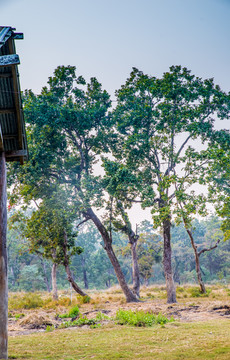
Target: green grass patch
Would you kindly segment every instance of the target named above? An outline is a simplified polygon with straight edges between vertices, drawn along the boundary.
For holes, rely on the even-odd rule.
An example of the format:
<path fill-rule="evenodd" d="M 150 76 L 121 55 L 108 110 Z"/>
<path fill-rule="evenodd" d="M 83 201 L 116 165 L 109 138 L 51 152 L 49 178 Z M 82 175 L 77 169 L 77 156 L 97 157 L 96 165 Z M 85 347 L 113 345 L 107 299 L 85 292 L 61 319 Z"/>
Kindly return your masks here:
<path fill-rule="evenodd" d="M 160 313 L 157 315 L 142 311 L 123 310 L 119 309 L 116 315 L 116 320 L 118 324 L 122 325 L 126 324 L 139 327 L 144 326 L 142 327 L 148 326 L 152 326 L 158 324 L 163 325 L 169 322 L 175 321 L 172 317 L 170 320 Z"/>
<path fill-rule="evenodd" d="M 132 360 L 136 359 L 155 360 L 207 360 L 211 359 L 216 360 L 229 360 L 230 346 L 229 320 L 224 320 L 217 321 L 194 323 L 178 323 L 174 322 L 166 324 L 165 327 L 158 326 L 152 327 L 139 327 L 112 325 L 103 326 L 99 328 L 79 328 L 67 330 L 66 329 L 43 333 L 13 337 L 9 337 L 9 358 L 20 360 L 80 360 L 84 359 L 105 360 L 113 360 L 117 359 Z"/>

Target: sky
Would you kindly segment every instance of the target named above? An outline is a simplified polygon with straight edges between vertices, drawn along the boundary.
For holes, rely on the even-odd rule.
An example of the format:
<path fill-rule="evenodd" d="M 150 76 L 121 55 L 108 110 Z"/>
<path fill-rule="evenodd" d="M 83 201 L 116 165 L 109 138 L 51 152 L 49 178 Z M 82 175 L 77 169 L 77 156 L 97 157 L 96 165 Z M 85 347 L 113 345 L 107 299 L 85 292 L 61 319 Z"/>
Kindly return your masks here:
<path fill-rule="evenodd" d="M 215 81 L 225 91 L 230 91 L 230 48 L 229 44 L 230 30 L 230 0 L 78 0 L 0 0 L 0 24 L 15 27 L 17 31 L 24 33 L 24 40 L 17 40 L 16 47 L 22 64 L 19 66 L 21 86 L 22 90 L 31 89 L 38 94 L 42 87 L 46 85 L 48 77 L 52 75 L 55 68 L 60 65 L 75 65 L 78 73 L 88 79 L 95 76 L 109 93 L 114 97 L 114 91 L 122 86 L 134 66 L 150 75 L 160 76 L 169 69 L 171 65 L 182 65 L 189 69 L 197 76 L 204 78 L 214 77 Z"/>
<path fill-rule="evenodd" d="M 76 65 L 78 75 L 82 75 L 88 80 L 92 77 L 96 77 L 115 100 L 114 91 L 124 84 L 134 66 L 147 74 L 159 77 L 168 70 L 171 65 L 181 65 L 186 67 L 194 74 L 202 78 L 212 78 L 226 92 L 230 92 L 230 0 L 76 0 L 0 0 L 0 25 L 15 27 L 17 32 L 24 32 L 24 40 L 16 40 L 16 49 L 21 61 L 19 66 L 21 86 L 22 90 L 31 89 L 37 94 L 46 83 L 56 67 L 60 65 Z M 217 126 L 230 129 L 229 121 L 225 121 Z M 133 217 L 135 222 L 135 215 L 140 211 L 134 208 Z"/>

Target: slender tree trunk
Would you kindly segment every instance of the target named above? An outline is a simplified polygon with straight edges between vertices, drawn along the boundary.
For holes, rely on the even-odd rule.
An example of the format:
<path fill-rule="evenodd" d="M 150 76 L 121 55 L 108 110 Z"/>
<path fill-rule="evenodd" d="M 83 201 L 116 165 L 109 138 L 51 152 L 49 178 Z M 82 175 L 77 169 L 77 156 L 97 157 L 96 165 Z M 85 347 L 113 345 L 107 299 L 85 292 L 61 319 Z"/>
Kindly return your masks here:
<path fill-rule="evenodd" d="M 52 267 L 51 277 L 52 279 L 52 296 L 54 301 L 57 301 L 58 299 L 57 282 L 57 265 L 58 267 L 57 263 L 53 262 Z"/>
<path fill-rule="evenodd" d="M 195 244 L 194 239 L 192 233 L 189 229 L 186 229 L 186 230 L 188 234 L 194 251 L 195 257 L 196 269 L 197 277 L 200 288 L 201 293 L 206 293 L 206 289 L 203 281 L 202 278 L 200 265 L 199 256 L 196 245 Z"/>
<path fill-rule="evenodd" d="M 83 256 L 82 258 L 82 263 L 83 273 L 83 277 L 84 285 L 85 289 L 88 289 L 89 288 L 87 274 L 85 264 L 85 260 Z"/>
<path fill-rule="evenodd" d="M 128 235 L 129 241 L 131 247 L 132 261 L 132 270 L 133 290 L 134 293 L 139 299 L 140 295 L 140 275 L 138 263 L 137 252 L 136 253 L 137 242 L 139 238 L 139 236 L 133 231 L 131 223 L 128 216 L 123 207 L 121 202 L 118 202 L 117 204 L 120 210 L 122 218 L 125 224 L 125 231 Z"/>
<path fill-rule="evenodd" d="M 84 296 L 88 296 L 76 283 L 74 280 L 72 275 L 68 264 L 65 264 L 65 268 L 67 276 L 67 278 L 70 283 L 72 287 L 79 295 Z"/>
<path fill-rule="evenodd" d="M 103 239 L 104 243 L 104 249 L 105 249 L 113 267 L 117 277 L 118 281 L 125 296 L 127 302 L 137 302 L 139 301 L 135 295 L 128 286 L 121 268 L 117 258 L 113 250 L 112 245 L 112 240 L 109 235 L 106 229 L 91 208 L 87 210 L 86 216 L 91 219 L 97 228 L 101 235 Z"/>
<path fill-rule="evenodd" d="M 167 303 L 175 303 L 176 301 L 176 291 L 174 282 L 173 277 L 172 267 L 171 260 L 171 252 L 172 254 L 171 247 L 171 226 L 170 219 L 166 219 L 163 223 L 163 234 L 164 242 L 163 261 L 164 271 L 166 283 L 167 293 Z"/>
<path fill-rule="evenodd" d="M 50 287 L 49 281 L 46 270 L 46 266 L 44 261 L 43 258 L 40 258 L 43 270 L 45 283 L 46 283 L 47 291 L 50 293 L 51 292 Z"/>
<path fill-rule="evenodd" d="M 139 299 L 140 295 L 140 279 L 138 263 L 137 256 L 136 248 L 137 244 L 137 241 L 133 241 L 135 242 L 130 243 L 131 247 L 132 259 L 132 269 L 133 287 L 133 291 Z"/>
<path fill-rule="evenodd" d="M 0 156 L 0 359 L 8 359 L 8 293 L 7 270 L 7 250 L 6 243 L 7 221 L 7 205 L 6 182 L 6 166 L 5 155 L 3 152 Z"/>
<path fill-rule="evenodd" d="M 67 250 L 67 235 L 65 231 L 64 232 L 64 245 L 63 247 L 65 260 L 64 261 L 64 265 L 67 276 L 67 278 L 70 283 L 72 287 L 79 295 L 84 296 L 88 296 L 76 283 L 73 278 L 72 274 L 69 267 L 69 260 Z"/>

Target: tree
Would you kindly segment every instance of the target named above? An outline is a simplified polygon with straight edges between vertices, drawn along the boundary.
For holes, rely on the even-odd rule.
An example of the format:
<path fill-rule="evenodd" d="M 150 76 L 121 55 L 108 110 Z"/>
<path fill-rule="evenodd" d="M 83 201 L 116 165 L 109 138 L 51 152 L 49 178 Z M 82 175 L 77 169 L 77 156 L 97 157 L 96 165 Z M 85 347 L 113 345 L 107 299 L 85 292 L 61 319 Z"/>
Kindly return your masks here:
<path fill-rule="evenodd" d="M 223 134 L 228 135 L 225 131 L 220 132 L 214 130 L 214 118 L 221 119 L 229 117 L 229 96 L 220 90 L 219 86 L 214 85 L 213 79 L 203 80 L 191 74 L 189 70 L 180 66 L 172 66 L 169 72 L 164 73 L 161 79 L 149 76 L 134 68 L 126 82 L 117 93 L 117 106 L 113 114 L 116 125 L 120 135 L 120 144 L 114 151 L 117 160 L 123 163 L 125 158 L 126 166 L 136 174 L 136 183 L 141 184 L 140 199 L 143 208 L 151 207 L 155 226 L 162 228 L 164 242 L 163 261 L 167 290 L 167 299 L 168 303 L 176 302 L 176 294 L 173 277 L 171 258 L 171 226 L 176 206 L 177 198 L 188 194 L 192 200 L 194 185 L 200 184 L 205 186 L 205 175 L 210 158 L 205 148 L 199 150 L 197 144 L 198 140 L 205 147 L 213 145 Z"/>
<path fill-rule="evenodd" d="M 104 196 L 101 177 L 94 174 L 94 167 L 100 155 L 109 151 L 109 144 L 116 140 L 111 128 L 111 121 L 108 111 L 111 104 L 108 93 L 102 89 L 101 84 L 93 77 L 87 85 L 81 76 L 77 78 L 75 74 L 75 67 L 69 67 L 60 66 L 54 71 L 54 76 L 49 78 L 48 87 L 44 87 L 40 95 L 36 96 L 30 91 L 25 93 L 24 106 L 26 119 L 31 129 L 31 137 L 29 138 L 30 152 L 32 152 L 31 159 L 23 170 L 13 171 L 11 179 L 19 190 L 20 195 L 27 199 L 31 199 L 31 194 L 36 195 L 37 200 L 50 193 L 51 188 L 47 186 L 47 179 L 51 187 L 57 184 L 69 191 L 71 201 L 74 206 L 76 219 L 82 218 L 79 225 L 90 220 L 94 223 L 102 237 L 107 254 L 113 266 L 120 285 L 128 301 L 137 301 L 136 297 L 129 288 L 126 282 L 119 263 L 112 247 L 112 238 L 106 226 L 96 213 L 96 209 L 103 208 Z M 26 185 L 29 178 L 31 186 Z"/>

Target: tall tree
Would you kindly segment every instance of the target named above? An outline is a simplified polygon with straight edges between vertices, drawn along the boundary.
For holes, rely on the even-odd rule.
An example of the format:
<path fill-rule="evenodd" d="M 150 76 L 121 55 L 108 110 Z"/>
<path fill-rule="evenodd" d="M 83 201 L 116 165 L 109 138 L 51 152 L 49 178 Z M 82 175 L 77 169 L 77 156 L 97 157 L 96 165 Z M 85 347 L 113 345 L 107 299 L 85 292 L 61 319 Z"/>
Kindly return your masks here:
<path fill-rule="evenodd" d="M 20 194 L 29 199 L 31 191 L 40 199 L 42 188 L 44 197 L 45 192 L 50 193 L 50 188 L 46 186 L 48 178 L 51 187 L 58 184 L 69 191 L 71 200 L 75 207 L 76 219 L 82 217 L 82 223 L 90 220 L 94 223 L 102 237 L 107 254 L 113 266 L 120 285 L 128 301 L 137 301 L 136 297 L 129 288 L 112 246 L 112 237 L 106 225 L 96 213 L 96 209 L 103 208 L 104 200 L 103 186 L 100 176 L 96 176 L 94 172 L 95 166 L 101 154 L 109 151 L 109 144 L 115 141 L 115 136 L 111 130 L 111 121 L 108 111 L 111 104 L 108 93 L 102 89 L 101 84 L 93 77 L 87 85 L 81 76 L 77 78 L 75 74 L 75 67 L 69 67 L 60 66 L 54 71 L 54 76 L 49 78 L 48 87 L 44 87 L 40 95 L 36 96 L 31 92 L 26 92 L 24 104 L 25 108 L 25 116 L 31 127 L 31 144 L 33 153 L 30 161 L 24 169 L 12 175 L 14 183 L 18 185 Z M 29 177 L 31 186 L 25 184 Z"/>
<path fill-rule="evenodd" d="M 161 79 L 146 75 L 134 68 L 126 82 L 117 93 L 117 106 L 114 112 L 114 120 L 120 135 L 120 146 L 113 152 L 118 161 L 124 162 L 124 156 L 126 160 L 126 164 L 136 174 L 137 182 L 143 186 L 140 192 L 140 199 L 143 207 L 150 207 L 153 215 L 154 225 L 162 228 L 164 242 L 163 261 L 167 290 L 167 299 L 168 303 L 176 302 L 176 295 L 171 260 L 171 225 L 178 193 L 175 187 L 176 183 L 179 193 L 183 192 L 191 195 L 195 185 L 204 183 L 204 175 L 210 159 L 205 149 L 210 143 L 214 143 L 220 133 L 214 130 L 214 118 L 221 119 L 229 117 L 229 96 L 220 90 L 219 86 L 214 85 L 213 79 L 203 80 L 191 74 L 189 70 L 180 66 L 172 66 L 169 72 L 164 73 Z"/>

